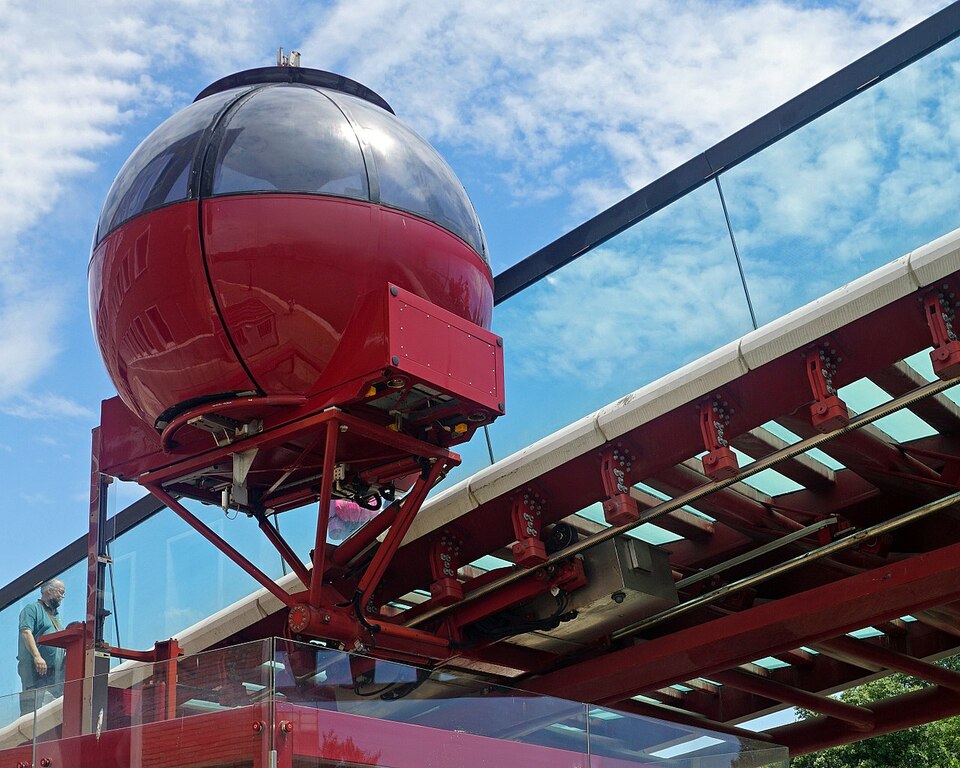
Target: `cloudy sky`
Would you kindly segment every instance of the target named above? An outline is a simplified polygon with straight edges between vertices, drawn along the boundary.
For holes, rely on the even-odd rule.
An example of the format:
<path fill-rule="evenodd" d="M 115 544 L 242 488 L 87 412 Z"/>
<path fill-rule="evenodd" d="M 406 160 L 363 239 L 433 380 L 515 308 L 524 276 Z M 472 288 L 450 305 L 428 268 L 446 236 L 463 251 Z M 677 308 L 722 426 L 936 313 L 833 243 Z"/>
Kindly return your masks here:
<path fill-rule="evenodd" d="M 304 66 L 332 70 L 361 81 L 387 98 L 400 117 L 434 144 L 459 174 L 477 207 L 490 243 L 494 272 L 501 271 L 588 217 L 677 165 L 945 5 L 937 0 L 817 2 L 646 1 L 420 3 L 386 0 L 316 3 L 177 0 L 85 3 L 0 1 L 0 53 L 5 77 L 0 85 L 0 470 L 5 483 L 0 508 L 8 544 L 0 566 L 1 585 L 85 532 L 90 430 L 96 424 L 100 400 L 114 395 L 92 340 L 86 308 L 86 260 L 101 202 L 122 162 L 145 135 L 213 80 L 236 70 L 272 64 L 278 46 L 302 51 Z M 501 455 L 749 329 L 749 317 L 717 223 L 717 200 L 705 189 L 631 238 L 622 238 L 503 308 L 497 325 L 511 351 L 507 416 L 493 440 Z M 732 216 L 742 227 L 744 256 L 762 323 L 780 313 L 787 295 L 794 306 L 833 286 L 829 281 L 794 291 L 795 267 L 772 256 L 786 244 L 795 249 L 822 211 L 884 176 L 892 187 L 885 203 L 895 209 L 897 194 L 916 193 L 917 180 L 884 153 L 883 112 L 921 103 L 908 86 L 856 106 L 877 129 L 865 135 L 843 118 L 729 175 Z M 899 147 L 915 146 L 932 168 L 942 165 L 929 140 L 959 124 L 947 104 L 925 116 L 919 134 L 895 136 Z M 851 209 L 835 217 L 849 243 L 834 256 L 854 276 L 873 264 L 856 247 L 858 213 Z M 601 345 L 582 342 L 612 335 L 625 325 L 643 329 L 625 342 L 633 366 L 615 367 Z M 563 406 L 541 415 L 533 391 L 548 372 Z M 718 311 L 708 334 L 691 321 L 707 290 Z M 956 210 L 953 198 L 935 192 L 929 184 L 929 208 Z M 798 199 L 790 181 L 824 190 L 819 197 Z M 669 240 L 671 257 L 638 261 L 638 253 L 653 253 Z M 772 210 L 781 226 L 774 232 L 759 225 Z M 907 228 L 895 247 L 912 248 L 915 231 Z M 818 143 L 840 131 L 844 140 L 826 150 Z M 130 488 L 116 494 L 117 509 L 135 498 Z M 829 172 L 853 189 L 840 188 L 823 175 Z M 689 297 L 665 304 L 663 292 Z"/>

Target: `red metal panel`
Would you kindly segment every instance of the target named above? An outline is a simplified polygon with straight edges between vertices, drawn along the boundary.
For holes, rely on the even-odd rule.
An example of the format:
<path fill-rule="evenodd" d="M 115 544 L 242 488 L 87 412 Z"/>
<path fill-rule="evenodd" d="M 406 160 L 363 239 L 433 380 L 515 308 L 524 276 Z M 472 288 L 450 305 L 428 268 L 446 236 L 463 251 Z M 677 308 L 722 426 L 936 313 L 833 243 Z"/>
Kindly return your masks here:
<path fill-rule="evenodd" d="M 389 302 L 391 347 L 400 359 L 398 368 L 477 402 L 496 412 L 501 410 L 504 401 L 502 355 L 497 352 L 499 339 L 475 324 L 468 324 L 455 314 L 422 299 L 413 293 L 398 289 L 396 300 Z"/>
<path fill-rule="evenodd" d="M 480 326 L 489 327 L 492 310 L 492 278 L 479 256 L 459 238 L 422 219 L 367 203 L 313 195 L 272 194 L 214 198 L 203 203 L 204 247 L 215 296 L 231 337 L 260 386 L 269 394 L 304 394 L 310 391 L 327 365 L 342 336 L 359 298 L 391 281 Z"/>
<path fill-rule="evenodd" d="M 200 395 L 257 389 L 256 384 L 245 374 L 228 340 L 211 297 L 200 247 L 197 201 L 186 201 L 140 216 L 118 228 L 100 243 L 91 258 L 89 287 L 91 312 L 104 362 L 126 405 L 151 424 L 166 407 Z"/>

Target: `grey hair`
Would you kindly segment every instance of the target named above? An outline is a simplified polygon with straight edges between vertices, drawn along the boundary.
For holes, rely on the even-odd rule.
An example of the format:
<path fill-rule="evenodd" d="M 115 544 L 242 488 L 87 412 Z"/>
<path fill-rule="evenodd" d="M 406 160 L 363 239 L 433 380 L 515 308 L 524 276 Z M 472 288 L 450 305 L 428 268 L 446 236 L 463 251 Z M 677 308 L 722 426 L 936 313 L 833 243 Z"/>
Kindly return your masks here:
<path fill-rule="evenodd" d="M 56 578 L 52 578 L 45 581 L 40 585 L 40 590 L 41 594 L 52 588 L 56 585 L 62 585 L 63 583 L 60 579 Z"/>

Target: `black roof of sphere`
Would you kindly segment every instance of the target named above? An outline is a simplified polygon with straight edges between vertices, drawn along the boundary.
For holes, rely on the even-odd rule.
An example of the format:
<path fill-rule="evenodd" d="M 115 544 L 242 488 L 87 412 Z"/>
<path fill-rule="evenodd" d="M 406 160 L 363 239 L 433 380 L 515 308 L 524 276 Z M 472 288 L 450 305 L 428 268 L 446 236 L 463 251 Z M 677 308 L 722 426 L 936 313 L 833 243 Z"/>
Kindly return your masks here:
<path fill-rule="evenodd" d="M 251 85 L 273 83 L 297 83 L 325 88 L 345 93 L 363 99 L 380 107 L 395 115 L 394 110 L 383 98 L 371 89 L 352 79 L 327 71 L 306 68 L 285 66 L 274 66 L 249 69 L 226 76 L 209 85 L 196 96 L 195 102 L 219 92 L 233 88 Z"/>

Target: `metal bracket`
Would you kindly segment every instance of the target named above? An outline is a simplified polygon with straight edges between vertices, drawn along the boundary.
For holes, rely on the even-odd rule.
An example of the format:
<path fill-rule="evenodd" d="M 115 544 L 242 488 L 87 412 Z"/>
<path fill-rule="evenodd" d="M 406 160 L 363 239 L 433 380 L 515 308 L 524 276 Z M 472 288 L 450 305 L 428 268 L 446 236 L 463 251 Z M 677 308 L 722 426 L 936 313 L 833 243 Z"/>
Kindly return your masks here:
<path fill-rule="evenodd" d="M 953 328 L 956 307 L 960 305 L 955 293 L 949 284 L 944 284 L 935 292 L 930 293 L 923 299 L 925 316 L 932 335 L 934 348 L 930 355 L 935 374 L 942 380 L 947 380 L 960 377 L 960 343 Z"/>
<path fill-rule="evenodd" d="M 515 563 L 524 568 L 530 568 L 544 563 L 547 559 L 545 545 L 541 539 L 542 525 L 542 513 L 546 503 L 544 497 L 532 486 L 527 486 L 513 498 L 511 509 L 511 518 L 517 542 L 512 547 Z"/>
<path fill-rule="evenodd" d="M 712 480 L 722 480 L 737 474 L 739 470 L 737 458 L 724 435 L 725 428 L 729 426 L 731 417 L 735 413 L 727 398 L 718 393 L 699 404 L 699 425 L 706 453 L 702 458 L 703 473 Z"/>
<path fill-rule="evenodd" d="M 805 356 L 805 368 L 814 398 L 814 402 L 810 409 L 812 426 L 821 433 L 828 433 L 847 425 L 850 419 L 846 404 L 839 397 L 833 383 L 833 378 L 839 365 L 843 360 L 836 346 L 825 340 L 818 346 L 808 351 Z"/>
<path fill-rule="evenodd" d="M 430 549 L 430 564 L 433 581 L 430 587 L 431 596 L 438 605 L 450 605 L 463 599 L 463 586 L 457 578 L 457 572 L 461 564 L 461 556 L 463 549 L 463 538 L 456 530 L 449 528 L 444 528 L 432 543 Z"/>
<path fill-rule="evenodd" d="M 232 444 L 234 441 L 257 434 L 263 431 L 263 419 L 253 419 L 247 422 L 242 422 L 236 419 L 211 413 L 199 415 L 188 420 L 186 424 L 211 433 L 217 446 L 222 447 Z"/>
<path fill-rule="evenodd" d="M 620 442 L 615 445 L 607 448 L 601 454 L 601 475 L 605 496 L 602 504 L 606 523 L 616 526 L 638 521 L 640 513 L 638 504 L 630 495 L 630 483 L 629 478 L 635 459 L 634 454 Z"/>

